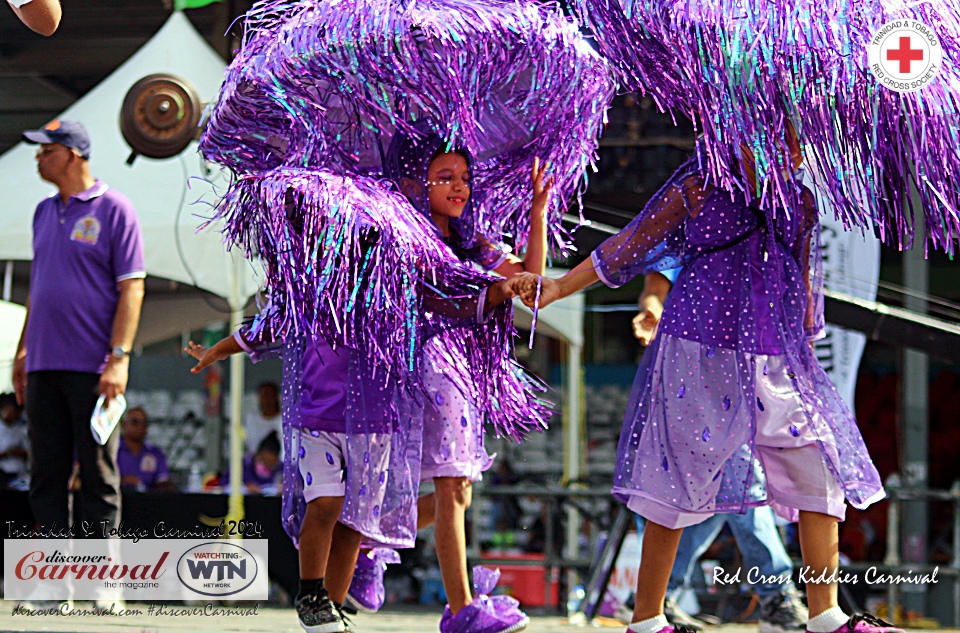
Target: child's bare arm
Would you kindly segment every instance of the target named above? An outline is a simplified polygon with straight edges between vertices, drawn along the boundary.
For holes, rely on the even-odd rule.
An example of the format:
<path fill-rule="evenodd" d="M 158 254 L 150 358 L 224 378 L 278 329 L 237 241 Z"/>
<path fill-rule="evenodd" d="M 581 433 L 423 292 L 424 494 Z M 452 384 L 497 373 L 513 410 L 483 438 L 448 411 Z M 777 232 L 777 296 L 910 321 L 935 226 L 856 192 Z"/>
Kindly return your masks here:
<path fill-rule="evenodd" d="M 191 373 L 198 373 L 216 361 L 224 360 L 233 354 L 239 353 L 244 351 L 235 337 L 231 335 L 222 339 L 211 348 L 208 349 L 203 346 L 190 341 L 188 347 L 183 350 L 199 361 L 196 366 L 191 369 Z"/>
<path fill-rule="evenodd" d="M 554 177 L 545 175 L 550 163 L 541 163 L 540 158 L 535 158 L 532 169 L 532 175 L 533 195 L 528 236 L 523 260 L 511 255 L 493 271 L 509 279 L 514 276 L 524 272 L 542 275 L 546 267 L 547 242 L 546 215 L 549 200 L 554 182 Z"/>

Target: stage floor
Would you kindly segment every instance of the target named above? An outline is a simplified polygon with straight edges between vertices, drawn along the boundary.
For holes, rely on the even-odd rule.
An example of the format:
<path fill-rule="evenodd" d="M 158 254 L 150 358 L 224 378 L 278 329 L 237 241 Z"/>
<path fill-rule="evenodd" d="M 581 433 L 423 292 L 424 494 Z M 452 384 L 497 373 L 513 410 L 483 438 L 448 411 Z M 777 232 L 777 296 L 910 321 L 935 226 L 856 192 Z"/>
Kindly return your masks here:
<path fill-rule="evenodd" d="M 302 633 L 292 608 L 258 608 L 256 615 L 232 616 L 185 616 L 147 613 L 149 604 L 129 604 L 127 609 L 140 609 L 143 613 L 139 615 L 109 616 L 88 616 L 12 615 L 15 603 L 4 600 L 0 617 L 0 633 L 7 631 L 29 632 L 44 631 L 79 633 L 247 633 Z M 358 615 L 353 618 L 355 633 L 437 633 L 440 613 L 417 609 L 408 611 L 390 610 L 374 615 Z M 526 633 L 562 633 L 583 632 L 596 627 L 570 626 L 565 619 L 558 616 L 533 616 Z M 718 627 L 708 627 L 706 632 L 729 633 L 757 633 L 758 629 L 755 624 L 742 625 L 729 624 Z M 625 627 L 608 620 L 609 625 L 601 628 L 622 633 Z M 77 609 L 89 608 L 89 603 L 78 603 Z M 937 633 L 928 628 L 927 633 Z"/>

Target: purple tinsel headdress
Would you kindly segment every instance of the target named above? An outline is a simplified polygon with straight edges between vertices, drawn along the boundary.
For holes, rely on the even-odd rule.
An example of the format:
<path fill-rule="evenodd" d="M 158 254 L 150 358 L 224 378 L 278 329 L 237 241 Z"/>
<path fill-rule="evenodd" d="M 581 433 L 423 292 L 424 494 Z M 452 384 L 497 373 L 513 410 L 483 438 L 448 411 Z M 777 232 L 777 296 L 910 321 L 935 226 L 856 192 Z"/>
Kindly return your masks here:
<path fill-rule="evenodd" d="M 960 234 L 960 190 L 955 186 L 960 173 L 960 65 L 944 64 L 934 82 L 913 93 L 896 93 L 880 85 L 870 72 L 866 53 L 873 34 L 886 22 L 907 18 L 921 21 L 938 33 L 945 60 L 960 60 L 960 7 L 942 0 L 909 3 L 880 0 L 774 0 L 708 0 L 574 0 L 579 12 L 595 33 L 602 52 L 613 62 L 626 89 L 649 92 L 661 107 L 675 109 L 691 118 L 704 131 L 711 173 L 728 189 L 744 187 L 741 160 L 747 150 L 756 156 L 760 196 L 778 199 L 790 212 L 789 153 L 783 135 L 788 121 L 794 123 L 807 158 L 820 177 L 819 188 L 825 192 L 840 219 L 848 226 L 875 228 L 883 239 L 904 248 L 912 240 L 914 215 L 913 189 L 919 197 L 930 243 L 951 253 Z"/>
<path fill-rule="evenodd" d="M 417 121 L 430 121 L 444 141 L 467 150 L 477 159 L 473 172 L 478 185 L 496 204 L 490 206 L 479 229 L 486 234 L 511 234 L 518 245 L 525 242 L 528 226 L 527 203 L 532 195 L 529 173 L 534 156 L 551 162 L 556 185 L 548 215 L 552 247 L 563 252 L 567 244 L 560 222 L 567 199 L 583 191 L 585 170 L 595 158 L 596 141 L 614 90 L 607 64 L 585 43 L 576 26 L 556 8 L 519 0 L 427 0 L 405 3 L 382 0 L 326 0 L 292 5 L 285 0 L 258 3 L 249 16 L 252 25 L 243 48 L 228 69 L 224 88 L 211 110 L 211 121 L 201 142 L 206 158 L 244 171 L 259 171 L 280 166 L 327 167 L 343 173 L 381 175 L 387 146 L 396 129 L 415 134 Z"/>

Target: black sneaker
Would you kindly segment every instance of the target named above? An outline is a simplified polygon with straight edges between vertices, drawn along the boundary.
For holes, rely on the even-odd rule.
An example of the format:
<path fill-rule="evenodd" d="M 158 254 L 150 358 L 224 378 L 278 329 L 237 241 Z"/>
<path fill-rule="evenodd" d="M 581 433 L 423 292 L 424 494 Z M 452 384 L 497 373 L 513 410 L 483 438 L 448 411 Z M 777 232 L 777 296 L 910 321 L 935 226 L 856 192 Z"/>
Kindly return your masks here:
<path fill-rule="evenodd" d="M 785 591 L 765 598 L 761 598 L 760 604 L 759 633 L 793 633 L 799 631 L 805 631 L 809 615 L 807 608 L 803 604 L 800 592 L 795 587 L 791 587 Z"/>
<path fill-rule="evenodd" d="M 326 590 L 321 588 L 316 595 L 308 595 L 296 598 L 295 605 L 300 625 L 308 633 L 343 633 L 347 630 L 339 611 L 330 599 Z"/>
<path fill-rule="evenodd" d="M 685 627 L 694 631 L 698 632 L 703 630 L 703 623 L 684 611 L 674 599 L 667 597 L 664 602 L 664 615 L 669 623 L 675 627 Z"/>
<path fill-rule="evenodd" d="M 357 615 L 356 611 L 351 612 L 346 604 L 342 605 L 337 605 L 335 602 L 334 605 L 338 612 L 344 625 L 344 629 L 345 633 L 355 633 L 355 629 L 352 620 L 348 615 Z"/>

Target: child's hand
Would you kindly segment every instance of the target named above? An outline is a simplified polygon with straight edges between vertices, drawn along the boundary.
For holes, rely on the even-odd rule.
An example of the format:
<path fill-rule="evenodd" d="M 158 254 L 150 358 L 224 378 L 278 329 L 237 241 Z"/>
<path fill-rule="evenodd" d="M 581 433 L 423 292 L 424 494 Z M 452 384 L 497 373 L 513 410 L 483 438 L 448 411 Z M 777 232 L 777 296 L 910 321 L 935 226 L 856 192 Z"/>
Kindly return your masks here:
<path fill-rule="evenodd" d="M 184 351 L 199 361 L 197 365 L 190 370 L 190 372 L 196 374 L 215 362 L 228 358 L 229 354 L 223 351 L 221 343 L 217 343 L 214 347 L 208 349 L 201 345 L 195 343 L 191 340 Z"/>
<path fill-rule="evenodd" d="M 642 346 L 647 346 L 653 341 L 657 334 L 660 317 L 654 309 L 647 307 L 638 313 L 632 320 L 634 335 L 638 340 Z"/>
<path fill-rule="evenodd" d="M 640 311 L 632 320 L 634 335 L 639 341 L 641 345 L 647 346 L 656 338 L 659 323 L 662 316 L 664 307 L 660 297 L 656 293 L 646 294 L 646 291 L 641 297 L 639 303 Z"/>
<path fill-rule="evenodd" d="M 544 307 L 562 297 L 560 288 L 556 280 L 530 273 L 523 273 L 510 279 L 511 289 L 515 291 L 526 306 L 530 308 L 539 307 Z M 540 288 L 539 297 L 537 296 L 538 284 Z"/>
<path fill-rule="evenodd" d="M 195 359 L 199 360 L 207 353 L 208 349 L 204 346 L 196 343 L 190 340 L 187 347 L 182 350 Z"/>
<path fill-rule="evenodd" d="M 523 279 L 519 276 L 515 276 L 511 278 L 502 280 L 497 283 L 499 292 L 500 290 L 506 299 L 512 299 L 519 296 L 523 287 Z"/>
<path fill-rule="evenodd" d="M 546 162 L 541 167 L 540 158 L 535 156 L 532 169 L 532 180 L 534 193 L 531 213 L 534 215 L 541 215 L 545 214 L 550 195 L 554 182 L 553 176 L 545 178 L 546 170 L 550 167 L 550 163 Z"/>
<path fill-rule="evenodd" d="M 527 306 L 532 305 L 533 297 L 535 297 L 537 284 L 540 276 L 532 273 L 520 273 L 509 279 L 506 283 L 508 292 L 515 297 L 519 297 Z M 527 296 L 531 297 L 531 304 L 527 300 Z"/>

